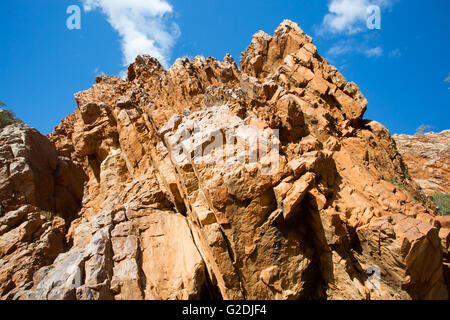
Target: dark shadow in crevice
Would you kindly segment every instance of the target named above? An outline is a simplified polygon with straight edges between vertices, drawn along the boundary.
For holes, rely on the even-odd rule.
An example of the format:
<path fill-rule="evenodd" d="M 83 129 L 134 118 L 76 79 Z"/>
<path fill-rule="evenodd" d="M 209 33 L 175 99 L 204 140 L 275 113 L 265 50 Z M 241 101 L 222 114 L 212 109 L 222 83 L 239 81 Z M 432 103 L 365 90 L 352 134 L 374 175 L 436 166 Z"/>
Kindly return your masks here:
<path fill-rule="evenodd" d="M 100 164 L 97 159 L 95 155 L 88 155 L 88 162 L 91 169 L 96 179 L 96 183 L 100 183 Z"/>
<path fill-rule="evenodd" d="M 223 301 L 223 297 L 215 279 L 214 275 L 210 275 L 214 278 L 212 279 L 211 279 L 208 271 L 206 271 L 206 278 L 201 288 L 199 296 L 199 300 L 204 301 Z"/>

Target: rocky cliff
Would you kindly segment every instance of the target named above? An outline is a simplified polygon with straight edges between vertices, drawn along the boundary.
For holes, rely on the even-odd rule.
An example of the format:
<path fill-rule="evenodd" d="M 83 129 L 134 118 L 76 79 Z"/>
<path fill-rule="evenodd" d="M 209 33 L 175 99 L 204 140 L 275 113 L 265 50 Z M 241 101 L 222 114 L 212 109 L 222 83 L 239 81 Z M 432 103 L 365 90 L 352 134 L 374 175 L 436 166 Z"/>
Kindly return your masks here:
<path fill-rule="evenodd" d="M 417 134 L 413 136 L 405 135 L 394 135 L 393 137 L 397 144 L 397 146 L 409 168 L 409 173 L 428 195 L 433 195 L 436 193 L 450 193 L 450 129 L 439 133 L 430 132 L 422 134 Z"/>
<path fill-rule="evenodd" d="M 2 206 L 0 217 L 0 295 L 1 299 L 448 299 L 446 264 L 448 235 L 437 221 L 435 208 L 411 178 L 390 134 L 380 123 L 362 119 L 368 103 L 356 84 L 347 81 L 338 70 L 319 55 L 311 39 L 294 22 L 284 21 L 271 37 L 263 32 L 255 34 L 238 67 L 228 54 L 222 62 L 212 58 L 178 59 L 168 71 L 150 56 L 140 56 L 129 67 L 126 82 L 116 77 L 99 76 L 93 88 L 75 95 L 78 108 L 60 124 L 48 138 L 23 125 L 9 126 L 0 132 L 0 199 Z"/>

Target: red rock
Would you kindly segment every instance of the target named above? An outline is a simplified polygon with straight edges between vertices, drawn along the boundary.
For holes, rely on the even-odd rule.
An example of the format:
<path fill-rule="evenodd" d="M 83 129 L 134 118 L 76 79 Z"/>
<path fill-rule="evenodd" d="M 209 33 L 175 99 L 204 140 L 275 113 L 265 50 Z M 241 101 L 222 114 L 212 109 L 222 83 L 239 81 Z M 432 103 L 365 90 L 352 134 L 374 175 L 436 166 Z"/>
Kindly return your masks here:
<path fill-rule="evenodd" d="M 24 126 L 11 126 L 0 131 L 0 199 L 2 206 L 0 217 L 0 299 L 258 299 L 448 299 L 447 253 L 448 234 L 435 220 L 435 208 L 410 178 L 389 131 L 378 122 L 362 120 L 368 102 L 357 87 L 320 57 L 311 39 L 293 22 L 286 20 L 278 27 L 273 37 L 258 31 L 242 57 L 240 71 L 229 54 L 221 61 L 211 58 L 178 59 L 167 71 L 151 56 L 139 56 L 129 67 L 126 82 L 117 77 L 98 77 L 93 88 L 75 95 L 78 106 L 47 138 Z M 367 271 L 380 269 L 382 287 L 378 291 L 369 284 Z"/>

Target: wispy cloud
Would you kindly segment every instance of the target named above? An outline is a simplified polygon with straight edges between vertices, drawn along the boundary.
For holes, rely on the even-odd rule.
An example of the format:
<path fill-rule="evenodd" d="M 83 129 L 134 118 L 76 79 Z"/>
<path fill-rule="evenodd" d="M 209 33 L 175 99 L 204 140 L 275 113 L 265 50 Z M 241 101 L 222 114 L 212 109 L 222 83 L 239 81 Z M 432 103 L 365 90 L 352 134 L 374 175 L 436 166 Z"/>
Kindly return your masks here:
<path fill-rule="evenodd" d="M 362 54 L 369 58 L 379 57 L 383 56 L 383 50 L 382 46 L 373 47 L 369 47 L 367 44 L 355 41 L 356 40 L 341 40 L 335 44 L 328 50 L 327 55 L 330 57 L 336 57 L 345 55 Z"/>
<path fill-rule="evenodd" d="M 105 74 L 104 72 L 97 67 L 94 69 L 94 74 L 97 76 L 101 76 Z"/>
<path fill-rule="evenodd" d="M 398 58 L 402 56 L 402 51 L 401 53 L 400 49 L 396 49 L 392 50 L 389 54 L 389 57 L 392 58 Z"/>
<path fill-rule="evenodd" d="M 348 54 L 353 52 L 355 48 L 352 42 L 353 41 L 341 41 L 339 42 L 338 42 L 327 51 L 328 55 L 333 56 L 338 56 Z"/>
<path fill-rule="evenodd" d="M 383 55 L 383 50 L 381 46 L 376 46 L 378 47 L 372 48 L 365 50 L 365 55 L 370 58 L 371 57 L 379 57 Z"/>
<path fill-rule="evenodd" d="M 376 5 L 382 8 L 386 8 L 391 7 L 396 0 L 330 0 L 328 7 L 329 12 L 325 16 L 319 31 L 320 34 L 328 33 L 337 34 L 341 33 L 350 34 L 354 34 L 367 29 L 366 22 L 368 17 L 367 10 L 371 5 Z"/>
<path fill-rule="evenodd" d="M 173 7 L 165 0 L 82 0 L 85 11 L 89 11 L 99 9 L 106 15 L 108 21 L 111 25 L 119 34 L 121 38 L 121 43 L 124 61 L 124 65 L 127 65 L 134 61 L 137 55 L 144 54 L 148 54 L 156 58 L 167 68 L 170 60 L 170 54 L 176 39 L 181 34 L 178 25 L 169 19 L 173 11 Z"/>

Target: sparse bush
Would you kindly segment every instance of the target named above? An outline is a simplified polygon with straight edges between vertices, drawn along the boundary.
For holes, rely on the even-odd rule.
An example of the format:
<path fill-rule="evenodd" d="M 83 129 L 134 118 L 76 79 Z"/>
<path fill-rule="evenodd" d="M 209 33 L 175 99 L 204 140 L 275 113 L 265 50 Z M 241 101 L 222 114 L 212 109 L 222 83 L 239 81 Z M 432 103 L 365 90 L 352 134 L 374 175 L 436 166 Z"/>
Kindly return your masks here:
<path fill-rule="evenodd" d="M 402 181 L 397 178 L 399 177 L 394 176 L 386 180 L 387 181 L 398 188 L 399 190 L 403 190 L 407 189 L 407 185 Z"/>
<path fill-rule="evenodd" d="M 433 197 L 434 202 L 439 209 L 440 213 L 441 216 L 445 216 L 450 215 L 450 193 L 436 193 Z"/>
<path fill-rule="evenodd" d="M 8 110 L 0 109 L 0 129 L 2 129 L 7 126 L 12 124 L 19 123 L 23 123 L 23 121 L 17 118 L 12 110 Z M 2 106 L 6 106 L 5 105 L 4 103 L 0 101 L 0 105 Z"/>
<path fill-rule="evenodd" d="M 42 211 L 40 212 L 41 216 L 45 216 L 44 217 L 47 221 L 51 221 L 53 220 L 55 216 L 53 212 L 47 211 Z"/>
<path fill-rule="evenodd" d="M 434 128 L 433 127 L 429 125 L 423 125 L 419 126 L 416 130 L 415 136 L 416 135 L 422 135 L 426 132 L 427 132 Z"/>

